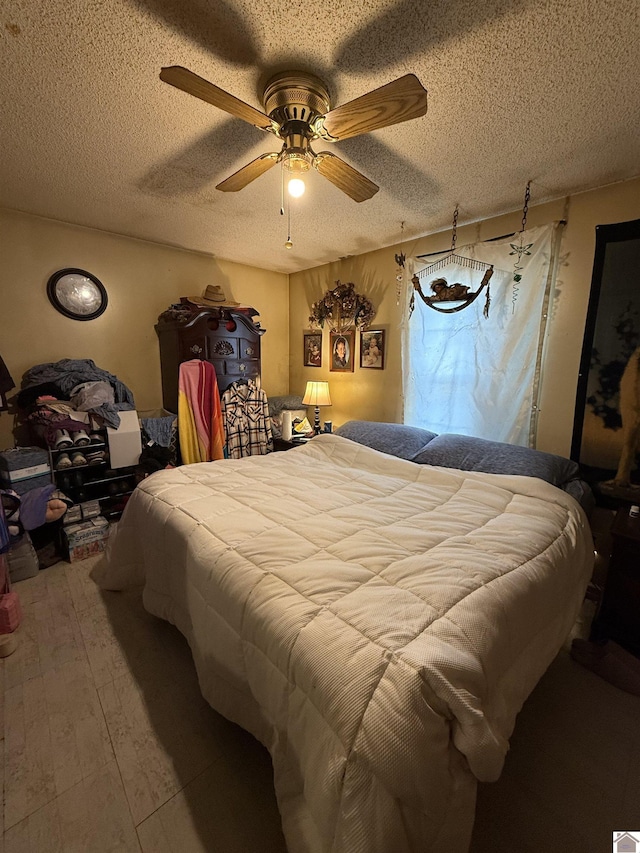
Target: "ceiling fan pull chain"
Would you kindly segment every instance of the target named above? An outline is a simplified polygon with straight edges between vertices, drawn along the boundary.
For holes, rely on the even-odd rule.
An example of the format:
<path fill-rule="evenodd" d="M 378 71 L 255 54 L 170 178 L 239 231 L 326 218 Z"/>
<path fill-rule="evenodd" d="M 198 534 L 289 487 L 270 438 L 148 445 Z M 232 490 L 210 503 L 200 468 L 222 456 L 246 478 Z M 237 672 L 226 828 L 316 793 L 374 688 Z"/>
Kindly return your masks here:
<path fill-rule="evenodd" d="M 285 244 L 285 249 L 293 249 L 293 244 L 291 238 L 291 200 L 287 197 L 287 216 L 288 222 L 287 235 L 287 240 Z"/>
<path fill-rule="evenodd" d="M 285 179 L 284 174 L 284 170 L 281 166 L 281 200 L 280 215 L 284 217 L 285 207 L 285 200 L 284 183 Z"/>

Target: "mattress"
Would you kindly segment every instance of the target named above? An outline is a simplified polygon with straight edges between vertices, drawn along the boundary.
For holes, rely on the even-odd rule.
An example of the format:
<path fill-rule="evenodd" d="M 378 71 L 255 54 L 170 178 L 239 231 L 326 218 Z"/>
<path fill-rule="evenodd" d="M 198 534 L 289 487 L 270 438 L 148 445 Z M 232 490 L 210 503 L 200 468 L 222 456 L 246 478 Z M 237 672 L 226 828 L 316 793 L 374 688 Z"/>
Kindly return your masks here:
<path fill-rule="evenodd" d="M 137 486 L 95 577 L 103 587 L 113 589 L 144 583 L 143 602 L 150 612 L 175 624 L 189 641 L 204 697 L 216 710 L 253 733 L 272 753 L 275 789 L 290 853 L 461 853 L 467 849 L 472 830 L 476 782 L 498 779 L 519 709 L 563 643 L 579 610 L 592 569 L 593 547 L 585 513 L 569 495 L 539 479 L 416 465 L 329 433 L 287 453 L 191 465 L 153 474 Z"/>

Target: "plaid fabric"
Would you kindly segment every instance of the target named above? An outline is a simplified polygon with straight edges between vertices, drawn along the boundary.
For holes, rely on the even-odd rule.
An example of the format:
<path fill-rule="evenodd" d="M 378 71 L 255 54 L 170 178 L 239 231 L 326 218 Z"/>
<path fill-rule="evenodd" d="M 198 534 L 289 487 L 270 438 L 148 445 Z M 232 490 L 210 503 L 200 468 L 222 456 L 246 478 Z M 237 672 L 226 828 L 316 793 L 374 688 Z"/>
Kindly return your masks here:
<path fill-rule="evenodd" d="M 250 380 L 247 384 L 236 382 L 232 383 L 222 396 L 221 402 L 222 418 L 224 427 L 227 456 L 235 459 L 252 455 L 263 455 L 273 450 L 273 440 L 268 408 L 268 401 L 265 392 Z"/>

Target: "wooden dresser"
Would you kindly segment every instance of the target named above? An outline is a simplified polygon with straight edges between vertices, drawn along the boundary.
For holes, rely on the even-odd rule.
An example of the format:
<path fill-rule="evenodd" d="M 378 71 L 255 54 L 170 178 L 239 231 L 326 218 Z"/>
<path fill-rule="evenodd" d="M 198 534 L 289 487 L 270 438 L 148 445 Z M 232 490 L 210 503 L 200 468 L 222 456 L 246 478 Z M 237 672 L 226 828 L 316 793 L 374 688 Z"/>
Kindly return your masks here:
<path fill-rule="evenodd" d="M 214 366 L 220 393 L 224 392 L 232 382 L 244 378 L 259 381 L 261 370 L 261 336 L 267 331 L 252 319 L 259 313 L 253 308 L 212 307 L 206 308 L 196 306 L 180 305 L 177 310 L 169 309 L 160 316 L 155 327 L 159 339 L 162 379 L 163 407 L 171 412 L 177 413 L 179 364 L 192 359 L 208 360 Z"/>

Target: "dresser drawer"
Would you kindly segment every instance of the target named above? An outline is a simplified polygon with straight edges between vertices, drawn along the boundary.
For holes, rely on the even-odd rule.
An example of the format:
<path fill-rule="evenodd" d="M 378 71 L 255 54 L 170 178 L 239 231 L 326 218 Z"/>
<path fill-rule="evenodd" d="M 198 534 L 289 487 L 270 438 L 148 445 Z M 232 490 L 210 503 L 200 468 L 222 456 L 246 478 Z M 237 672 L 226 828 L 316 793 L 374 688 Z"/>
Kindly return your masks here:
<path fill-rule="evenodd" d="M 194 359 L 208 359 L 208 342 L 206 336 L 197 333 L 190 335 L 185 335 L 180 341 L 180 361 L 186 361 Z"/>
<path fill-rule="evenodd" d="M 241 377 L 253 378 L 259 375 L 259 363 L 256 361 L 242 360 L 237 362 L 227 362 L 226 369 L 227 374 L 233 375 L 237 375 Z"/>
<path fill-rule="evenodd" d="M 260 360 L 260 340 L 252 341 L 242 338 L 239 340 L 240 347 L 239 358 L 242 360 Z"/>
<path fill-rule="evenodd" d="M 208 335 L 208 358 L 215 359 L 238 358 L 239 352 L 238 339 L 227 336 L 223 337 Z"/>

